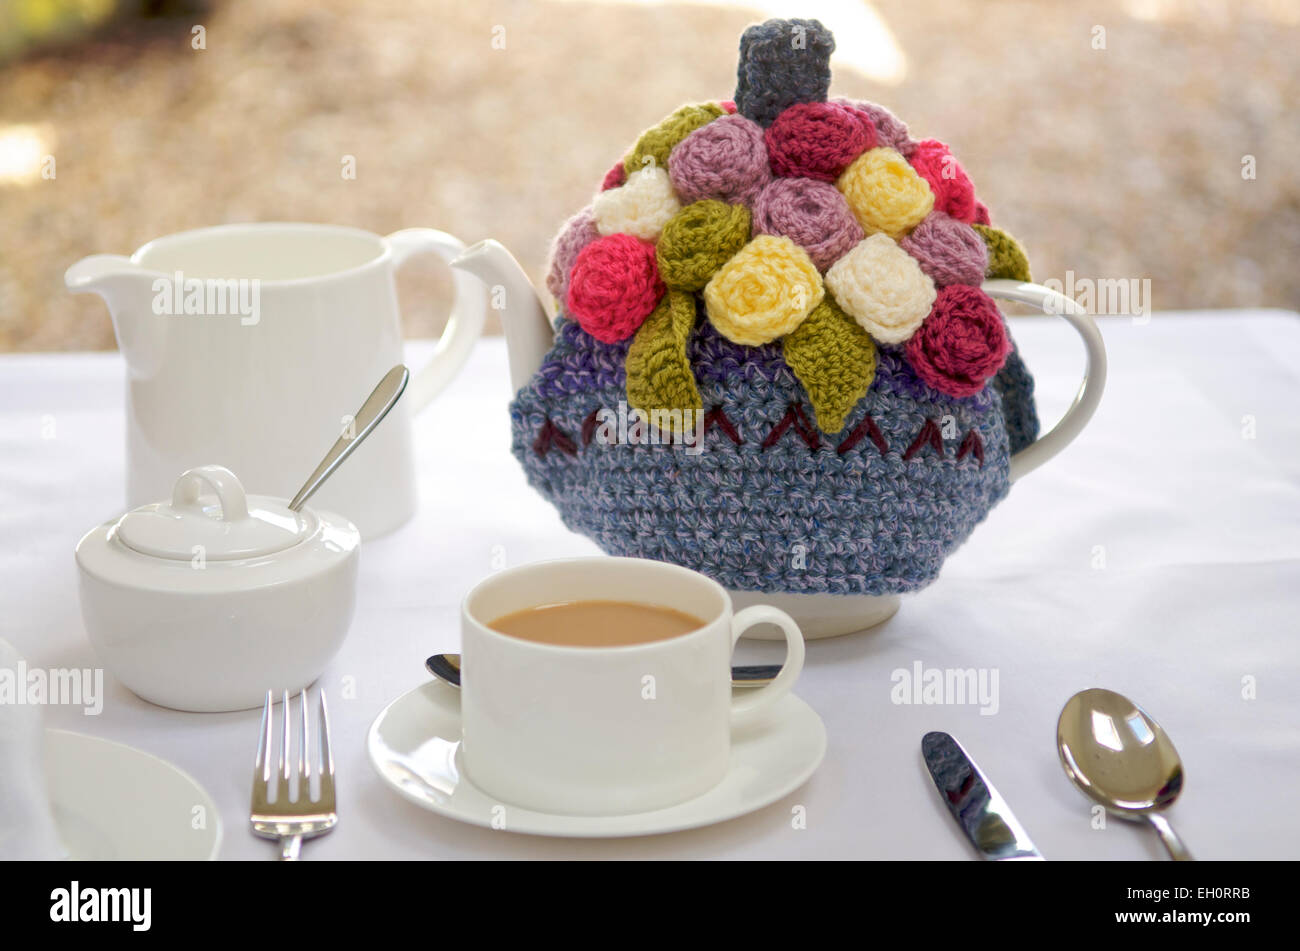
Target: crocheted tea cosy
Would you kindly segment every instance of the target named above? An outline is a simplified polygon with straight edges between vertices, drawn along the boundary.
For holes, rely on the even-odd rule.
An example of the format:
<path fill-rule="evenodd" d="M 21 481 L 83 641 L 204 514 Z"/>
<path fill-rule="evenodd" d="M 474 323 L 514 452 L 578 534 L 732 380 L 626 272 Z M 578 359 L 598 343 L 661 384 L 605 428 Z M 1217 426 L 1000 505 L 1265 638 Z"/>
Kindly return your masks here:
<path fill-rule="evenodd" d="M 511 405 L 513 448 L 533 486 L 557 506 L 566 524 L 615 554 L 661 559 L 699 570 L 735 590 L 880 595 L 919 588 L 934 579 L 945 558 L 1008 491 L 1009 456 L 1038 436 L 1032 382 L 996 305 L 979 287 L 984 278 L 1030 279 L 1025 253 L 1010 235 L 994 227 L 966 172 L 941 141 L 913 139 L 905 124 L 881 105 L 828 97 L 833 36 L 818 21 L 794 19 L 752 26 L 742 35 L 735 100 L 683 106 L 643 134 L 607 175 L 592 203 L 567 221 L 554 242 L 547 284 L 559 307 L 555 346 Z"/>

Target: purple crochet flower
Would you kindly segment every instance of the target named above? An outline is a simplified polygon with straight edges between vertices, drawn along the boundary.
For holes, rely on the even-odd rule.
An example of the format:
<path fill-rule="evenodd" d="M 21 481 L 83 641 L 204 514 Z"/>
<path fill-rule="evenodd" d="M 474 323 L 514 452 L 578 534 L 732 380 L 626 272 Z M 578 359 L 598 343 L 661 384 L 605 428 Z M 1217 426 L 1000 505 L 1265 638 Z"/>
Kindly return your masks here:
<path fill-rule="evenodd" d="M 987 248 L 983 239 L 973 227 L 940 211 L 933 211 L 906 237 L 900 242 L 900 247 L 915 259 L 926 274 L 940 287 L 955 284 L 963 284 L 978 287 L 982 282 L 988 266 Z"/>
<path fill-rule="evenodd" d="M 878 144 L 892 148 L 908 159 L 915 150 L 918 144 L 910 135 L 906 124 L 885 107 L 871 102 L 838 98 L 830 101 L 856 110 L 872 123 L 876 131 Z"/>
<path fill-rule="evenodd" d="M 755 233 L 785 236 L 804 249 L 819 270 L 824 271 L 866 236 L 840 191 L 831 184 L 806 178 L 780 178 L 772 181 L 759 195 L 753 207 L 753 229 Z"/>
<path fill-rule="evenodd" d="M 706 199 L 714 199 L 733 204 L 751 204 L 759 192 L 772 177 L 762 128 L 743 116 L 727 114 L 694 131 L 671 151 L 668 162 L 670 182 L 682 203 L 687 204 Z"/>
<path fill-rule="evenodd" d="M 557 300 L 564 301 L 566 297 L 570 273 L 580 251 L 600 236 L 596 227 L 593 209 L 590 205 L 567 220 L 552 243 L 550 255 L 550 265 L 546 280 L 546 287 Z"/>

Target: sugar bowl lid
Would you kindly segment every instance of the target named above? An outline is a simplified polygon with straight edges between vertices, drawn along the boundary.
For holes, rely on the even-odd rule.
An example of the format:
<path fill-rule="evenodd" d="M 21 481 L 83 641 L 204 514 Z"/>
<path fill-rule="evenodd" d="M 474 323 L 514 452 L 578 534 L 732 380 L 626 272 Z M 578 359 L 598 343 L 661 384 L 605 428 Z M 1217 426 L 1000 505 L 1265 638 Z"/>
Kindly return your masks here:
<path fill-rule="evenodd" d="M 170 501 L 144 505 L 122 516 L 115 530 L 122 544 L 138 553 L 159 558 L 189 561 L 200 546 L 206 560 L 221 561 L 253 558 L 283 552 L 314 533 L 316 518 L 308 513 L 296 512 L 275 500 L 259 496 L 248 497 L 238 477 L 225 466 L 207 465 L 186 470 L 176 481 Z M 216 494 L 215 504 L 204 493 Z"/>

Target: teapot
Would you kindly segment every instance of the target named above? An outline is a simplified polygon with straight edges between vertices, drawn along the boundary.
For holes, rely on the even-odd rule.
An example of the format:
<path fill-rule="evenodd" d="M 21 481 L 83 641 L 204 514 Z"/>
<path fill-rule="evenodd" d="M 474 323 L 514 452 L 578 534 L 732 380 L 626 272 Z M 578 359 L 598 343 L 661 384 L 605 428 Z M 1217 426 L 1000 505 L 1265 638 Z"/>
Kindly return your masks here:
<path fill-rule="evenodd" d="M 1082 305 L 1031 280 L 1025 252 L 976 198 L 969 177 L 941 141 L 914 139 L 903 122 L 877 103 L 829 98 L 831 35 L 818 21 L 774 20 L 748 28 L 742 38 L 735 99 L 682 106 L 642 135 L 607 175 L 591 204 L 567 221 L 554 242 L 547 287 L 558 303 L 554 322 L 521 267 L 498 241 L 483 240 L 450 262 L 499 290 L 510 361 L 512 448 L 533 487 L 557 507 L 566 525 L 614 555 L 671 561 L 713 577 L 729 590 L 737 608 L 767 602 L 792 615 L 808 638 L 867 629 L 893 615 L 903 593 L 923 588 L 1015 481 L 1065 449 L 1092 417 L 1104 387 L 1106 360 L 1100 332 Z M 1055 426 L 1040 435 L 1031 377 L 996 301 L 1016 301 L 1062 317 L 1080 336 L 1087 356 L 1083 381 L 1071 406 Z"/>
<path fill-rule="evenodd" d="M 272 497 L 290 493 L 339 435 L 354 434 L 353 412 L 385 370 L 404 362 L 394 272 L 408 260 L 429 253 L 447 262 L 466 248 L 450 234 L 426 228 L 405 229 L 383 237 L 350 227 L 303 223 L 251 223 L 204 228 L 155 239 L 129 256 L 98 253 L 71 265 L 64 278 L 72 293 L 96 293 L 106 301 L 126 368 L 126 506 L 129 510 L 167 496 L 177 473 L 217 460 L 239 473 L 249 491 Z M 319 504 L 350 519 L 367 539 L 396 529 L 414 513 L 418 495 L 409 419 L 460 371 L 484 325 L 487 297 L 480 282 L 455 271 L 455 300 L 450 318 L 430 362 L 415 373 L 391 423 L 358 448 L 353 461 L 320 491 Z"/>

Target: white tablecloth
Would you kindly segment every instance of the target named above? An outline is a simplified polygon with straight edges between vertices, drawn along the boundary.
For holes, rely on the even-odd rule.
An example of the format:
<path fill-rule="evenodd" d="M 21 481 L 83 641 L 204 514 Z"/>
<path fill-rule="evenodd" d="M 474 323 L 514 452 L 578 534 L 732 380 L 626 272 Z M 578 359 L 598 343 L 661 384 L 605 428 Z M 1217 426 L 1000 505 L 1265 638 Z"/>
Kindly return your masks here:
<path fill-rule="evenodd" d="M 371 720 L 392 698 L 426 681 L 423 658 L 458 646 L 457 604 L 465 589 L 496 566 L 596 551 L 592 544 L 565 531 L 554 511 L 530 490 L 510 453 L 505 350 L 500 339 L 483 340 L 466 370 L 416 423 L 423 497 L 415 522 L 363 548 L 358 611 L 348 642 L 322 679 L 331 695 L 340 789 L 340 825 L 332 835 L 304 847 L 308 859 L 501 857 L 966 858 L 971 854 L 935 793 L 918 751 L 923 732 L 947 729 L 965 745 L 1050 859 L 1152 859 L 1163 854 L 1150 831 L 1114 820 L 1096 830 L 1086 800 L 1065 780 L 1053 746 L 1057 713 L 1071 693 L 1090 686 L 1110 686 L 1143 704 L 1172 735 L 1186 763 L 1186 787 L 1170 818 L 1196 854 L 1204 858 L 1300 857 L 1300 812 L 1291 800 L 1300 776 L 1300 319 L 1277 311 L 1157 316 L 1143 326 L 1121 317 L 1101 320 L 1110 356 L 1110 383 L 1093 423 L 1072 447 L 1017 486 L 927 590 L 905 598 L 899 615 L 873 632 L 812 644 L 798 691 L 826 720 L 830 748 L 821 770 L 798 792 L 755 814 L 707 829 L 629 840 L 552 840 L 468 827 L 422 811 L 387 788 L 368 765 L 363 742 Z M 0 632 L 42 668 L 95 665 L 78 613 L 73 547 L 83 532 L 120 509 L 123 490 L 122 364 L 116 354 L 0 357 Z M 171 712 L 139 700 L 108 675 L 102 716 L 53 706 L 48 723 L 136 745 L 177 763 L 205 785 L 222 809 L 225 858 L 271 859 L 273 846 L 248 834 L 245 810 L 259 713 L 204 715 Z M 1063 322 L 1038 317 L 1014 320 L 1012 328 L 1038 381 L 1041 411 L 1047 423 L 1058 417 L 1077 385 L 1082 349 Z M 978 706 L 896 705 L 891 674 L 920 662 L 926 668 L 996 668 L 999 678 L 999 710 L 983 716 Z M 742 659 L 775 659 L 775 644 L 741 646 Z M 793 807 L 806 807 L 806 829 L 791 828 Z M 429 351 L 424 343 L 411 346 L 413 362 Z"/>

